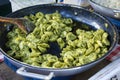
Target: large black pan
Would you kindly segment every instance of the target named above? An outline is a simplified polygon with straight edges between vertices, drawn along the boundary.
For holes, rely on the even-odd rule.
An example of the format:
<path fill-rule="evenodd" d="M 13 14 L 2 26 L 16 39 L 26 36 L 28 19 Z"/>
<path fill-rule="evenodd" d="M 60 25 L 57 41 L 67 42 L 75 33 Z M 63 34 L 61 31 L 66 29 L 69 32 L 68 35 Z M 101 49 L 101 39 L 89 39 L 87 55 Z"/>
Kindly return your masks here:
<path fill-rule="evenodd" d="M 103 17 L 96 13 L 92 12 L 89 11 L 82 8 L 78 6 L 73 5 L 61 4 L 45 4 L 43 5 L 38 5 L 22 9 L 12 13 L 7 16 L 10 17 L 22 17 L 26 15 L 33 14 L 40 11 L 40 12 L 47 13 L 52 13 L 56 11 L 60 12 L 60 14 L 64 17 L 68 17 L 73 19 L 73 20 L 87 24 L 91 26 L 91 29 L 97 30 L 95 29 L 100 29 L 100 28 L 106 31 L 109 35 L 109 39 L 111 44 L 109 48 L 109 51 L 103 56 L 95 61 L 92 62 L 84 65 L 83 66 L 79 66 L 71 68 L 54 69 L 52 68 L 41 68 L 29 65 L 19 61 L 13 58 L 8 55 L 7 55 L 6 51 L 4 47 L 4 45 L 6 41 L 6 35 L 8 31 L 6 30 L 11 30 L 7 28 L 2 30 L 1 29 L 0 43 L 1 49 L 0 49 L 3 54 L 5 55 L 5 59 L 7 59 L 12 64 L 18 68 L 17 73 L 24 76 L 27 76 L 35 78 L 44 79 L 50 79 L 54 76 L 67 76 L 72 75 L 83 72 L 84 71 L 92 67 L 105 58 L 113 49 L 116 45 L 118 38 L 118 34 L 116 28 L 107 20 Z M 105 27 L 106 22 L 108 25 L 108 27 Z M 49 76 L 44 76 L 44 75 L 48 75 L 49 73 Z M 40 75 L 41 73 L 42 75 Z"/>

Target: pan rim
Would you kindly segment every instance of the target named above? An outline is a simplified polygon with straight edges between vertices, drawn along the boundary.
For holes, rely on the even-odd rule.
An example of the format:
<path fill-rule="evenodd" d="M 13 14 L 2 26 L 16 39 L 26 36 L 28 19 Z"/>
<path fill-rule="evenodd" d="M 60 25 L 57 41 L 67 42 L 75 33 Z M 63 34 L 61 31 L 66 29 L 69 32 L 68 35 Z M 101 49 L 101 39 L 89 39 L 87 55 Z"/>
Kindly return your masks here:
<path fill-rule="evenodd" d="M 45 70 L 45 69 L 54 71 L 58 70 L 56 71 L 63 71 L 68 70 L 75 69 L 79 68 L 78 69 L 82 67 L 84 67 L 90 64 L 93 64 L 98 61 L 103 59 L 108 55 L 109 55 L 112 50 L 116 45 L 118 42 L 118 35 L 116 27 L 108 20 L 106 18 L 99 14 L 95 12 L 91 12 L 94 14 L 98 16 L 104 20 L 112 26 L 114 27 L 111 27 L 115 29 L 113 29 L 114 31 L 114 35 L 116 35 L 114 41 L 109 50 L 105 55 L 100 58 L 99 58 L 96 60 L 86 64 L 79 66 L 72 67 L 68 68 L 46 68 L 34 66 L 27 64 L 18 60 L 11 57 L 12 56 L 7 55 L 6 51 L 5 53 L 0 47 L 1 52 L 8 58 L 18 63 L 23 65 L 24 66 L 28 68 L 32 68 L 41 69 Z M 9 14 L 9 15 L 6 16 L 8 17 L 12 14 L 14 14 L 21 11 L 29 8 L 30 9 L 35 8 L 37 6 L 44 6 L 42 5 L 50 6 L 65 6 L 79 8 L 90 12 L 90 11 L 83 8 L 79 6 L 70 4 L 41 4 L 41 5 L 37 5 L 25 8 L 21 9 Z"/>

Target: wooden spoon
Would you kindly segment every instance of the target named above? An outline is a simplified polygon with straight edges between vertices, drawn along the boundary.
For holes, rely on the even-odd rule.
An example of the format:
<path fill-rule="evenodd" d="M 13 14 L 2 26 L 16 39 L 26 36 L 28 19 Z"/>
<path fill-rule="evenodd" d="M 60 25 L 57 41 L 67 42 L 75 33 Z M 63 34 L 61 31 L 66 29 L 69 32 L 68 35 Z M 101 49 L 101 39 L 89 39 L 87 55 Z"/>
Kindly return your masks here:
<path fill-rule="evenodd" d="M 30 21 L 24 18 L 15 18 L 1 17 L 0 15 L 0 22 L 4 22 L 14 24 L 18 26 L 21 30 L 27 34 L 33 31 L 35 27 L 35 25 Z"/>

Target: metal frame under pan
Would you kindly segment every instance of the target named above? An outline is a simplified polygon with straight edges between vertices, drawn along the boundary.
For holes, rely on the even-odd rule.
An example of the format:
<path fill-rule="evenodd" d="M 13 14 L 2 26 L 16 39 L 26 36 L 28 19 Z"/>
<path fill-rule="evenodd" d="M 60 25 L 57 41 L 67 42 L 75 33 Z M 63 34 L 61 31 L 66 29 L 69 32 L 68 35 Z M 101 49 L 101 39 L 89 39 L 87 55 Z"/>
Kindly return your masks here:
<path fill-rule="evenodd" d="M 111 45 L 108 52 L 100 58 L 95 61 L 89 63 L 81 66 L 78 66 L 70 68 L 60 68 L 56 69 L 52 68 L 41 68 L 33 66 L 27 64 L 17 60 L 13 58 L 8 55 L 7 54 L 4 49 L 4 45 L 6 40 L 6 37 L 5 32 L 7 31 L 1 31 L 2 35 L 3 34 L 5 35 L 0 36 L 0 38 L 3 38 L 0 41 L 1 45 L 0 43 L 1 48 L 0 51 L 4 54 L 6 59 L 12 64 L 18 68 L 17 73 L 23 76 L 32 77 L 32 78 L 47 79 L 51 79 L 54 75 L 55 77 L 62 76 L 67 76 L 74 75 L 78 73 L 80 73 L 87 70 L 95 65 L 101 61 L 108 55 L 110 54 L 110 53 L 116 45 L 118 41 L 118 34 L 116 29 L 117 28 L 113 26 L 112 23 L 107 20 L 107 19 L 100 15 L 94 12 L 91 12 L 85 9 L 78 6 L 73 5 L 61 4 L 44 4 L 42 5 L 38 5 L 22 9 L 12 13 L 7 16 L 10 17 L 22 17 L 26 15 L 33 14 L 40 11 L 44 13 L 52 13 L 56 11 L 60 12 L 61 13 L 63 17 L 68 17 L 80 22 L 90 25 L 91 25 L 90 28 L 95 30 L 100 28 L 105 30 L 109 35 L 109 38 Z M 32 75 L 27 75 L 27 72 L 32 72 Z M 105 23 L 109 24 L 108 25 L 108 27 L 105 27 Z M 44 76 L 47 75 L 49 76 Z"/>

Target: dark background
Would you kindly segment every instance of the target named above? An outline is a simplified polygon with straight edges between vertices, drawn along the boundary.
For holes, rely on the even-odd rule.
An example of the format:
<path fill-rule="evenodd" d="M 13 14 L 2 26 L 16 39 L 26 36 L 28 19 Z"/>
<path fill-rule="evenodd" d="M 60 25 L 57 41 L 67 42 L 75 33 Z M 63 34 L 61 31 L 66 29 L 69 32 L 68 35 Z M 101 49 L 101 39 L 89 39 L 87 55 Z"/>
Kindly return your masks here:
<path fill-rule="evenodd" d="M 5 16 L 11 12 L 12 12 L 11 4 L 9 0 L 0 0 L 0 16 Z"/>

